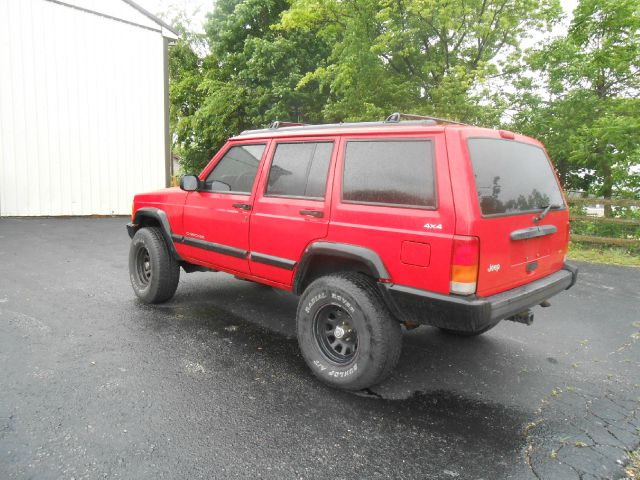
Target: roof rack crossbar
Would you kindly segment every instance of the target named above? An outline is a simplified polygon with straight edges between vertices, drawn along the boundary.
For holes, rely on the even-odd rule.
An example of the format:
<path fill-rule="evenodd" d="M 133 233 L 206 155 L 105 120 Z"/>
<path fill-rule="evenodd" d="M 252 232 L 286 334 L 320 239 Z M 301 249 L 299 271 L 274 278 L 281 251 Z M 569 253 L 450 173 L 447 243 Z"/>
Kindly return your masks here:
<path fill-rule="evenodd" d="M 430 116 L 426 116 L 413 114 L 408 114 L 396 112 L 388 116 L 385 122 L 388 123 L 399 123 L 402 119 L 415 120 L 430 120 L 434 121 L 438 123 L 444 123 L 460 125 L 468 125 L 461 122 Z"/>
<path fill-rule="evenodd" d="M 303 123 L 293 122 L 279 121 L 275 121 L 270 124 L 269 129 L 276 129 L 284 127 L 301 126 L 306 126 L 309 124 Z"/>

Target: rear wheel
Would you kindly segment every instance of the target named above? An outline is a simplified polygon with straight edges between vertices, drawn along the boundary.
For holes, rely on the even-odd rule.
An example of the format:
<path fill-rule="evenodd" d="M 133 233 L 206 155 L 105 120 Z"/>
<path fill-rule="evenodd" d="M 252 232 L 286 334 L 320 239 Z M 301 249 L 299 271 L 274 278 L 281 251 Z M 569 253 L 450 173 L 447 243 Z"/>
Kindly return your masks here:
<path fill-rule="evenodd" d="M 132 239 L 129 256 L 129 268 L 130 278 L 134 292 L 144 303 L 161 303 L 172 298 L 177 288 L 180 273 L 179 265 L 169 251 L 159 228 L 155 227 L 146 227 L 138 230 Z"/>
<path fill-rule="evenodd" d="M 397 363 L 400 355 L 402 335 L 400 325 L 392 316 L 381 297 L 373 280 L 359 273 L 342 273 L 319 278 L 309 285 L 301 297 L 297 314 L 297 335 L 303 357 L 316 376 L 331 386 L 347 390 L 359 390 L 378 384 L 389 375 Z"/>

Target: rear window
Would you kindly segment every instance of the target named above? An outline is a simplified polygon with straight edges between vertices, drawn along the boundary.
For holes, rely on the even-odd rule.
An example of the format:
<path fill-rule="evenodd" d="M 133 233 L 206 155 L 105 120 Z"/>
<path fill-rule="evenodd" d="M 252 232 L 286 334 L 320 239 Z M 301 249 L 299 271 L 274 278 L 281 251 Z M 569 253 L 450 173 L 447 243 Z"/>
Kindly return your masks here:
<path fill-rule="evenodd" d="M 348 141 L 346 148 L 342 187 L 342 201 L 349 203 L 377 204 L 389 206 L 435 208 L 435 196 L 433 154 L 432 142 L 428 140 L 387 140 L 385 141 Z"/>
<path fill-rule="evenodd" d="M 564 206 L 562 194 L 551 166 L 543 150 L 536 146 L 516 141 L 484 138 L 468 139 L 468 147 L 475 178 L 475 184 L 481 211 L 483 216 L 516 214 L 544 209 L 548 205 Z"/>

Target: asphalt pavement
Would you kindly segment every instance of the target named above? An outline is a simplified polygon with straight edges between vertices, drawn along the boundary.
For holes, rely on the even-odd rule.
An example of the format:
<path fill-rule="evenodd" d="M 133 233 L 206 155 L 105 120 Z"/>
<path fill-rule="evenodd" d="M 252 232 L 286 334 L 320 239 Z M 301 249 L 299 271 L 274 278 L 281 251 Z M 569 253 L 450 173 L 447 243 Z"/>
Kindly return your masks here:
<path fill-rule="evenodd" d="M 403 355 L 394 375 L 383 384 L 359 395 L 333 390 L 314 380 L 299 353 L 295 339 L 296 296 L 219 273 L 183 273 L 174 300 L 159 306 L 141 305 L 131 290 L 127 271 L 128 239 L 124 226 L 128 219 L 120 218 L 0 219 L 0 479 L 131 479 L 264 478 L 285 479 L 342 478 L 497 479 L 622 479 L 625 452 L 639 446 L 640 433 L 640 269 L 581 264 L 578 285 L 551 300 L 552 308 L 536 308 L 536 319 L 531 327 L 504 321 L 482 337 L 455 339 L 426 326 L 404 333 Z"/>

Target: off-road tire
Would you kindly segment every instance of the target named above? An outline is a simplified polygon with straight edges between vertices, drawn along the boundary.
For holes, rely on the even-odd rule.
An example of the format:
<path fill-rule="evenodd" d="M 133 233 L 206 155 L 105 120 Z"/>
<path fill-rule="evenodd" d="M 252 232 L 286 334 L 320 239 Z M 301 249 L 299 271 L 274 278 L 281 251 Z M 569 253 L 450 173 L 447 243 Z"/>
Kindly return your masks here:
<path fill-rule="evenodd" d="M 495 327 L 499 322 L 494 323 L 475 331 L 465 331 L 443 328 L 439 328 L 441 332 L 447 335 L 455 336 L 460 337 L 473 337 L 481 335 Z"/>
<path fill-rule="evenodd" d="M 297 334 L 300 349 L 306 362 L 317 377 L 330 386 L 346 390 L 359 390 L 368 388 L 379 383 L 389 376 L 399 360 L 402 341 L 402 333 L 400 324 L 391 314 L 384 302 L 374 280 L 362 274 L 351 272 L 323 276 L 311 283 L 302 294 L 297 311 Z M 352 357 L 336 362 L 326 354 L 327 346 L 322 346 L 324 341 L 316 328 L 319 317 L 329 309 L 344 309 L 357 335 L 357 347 Z"/>
<path fill-rule="evenodd" d="M 136 232 L 131 243 L 129 257 L 129 271 L 131 283 L 135 294 L 145 303 L 152 304 L 165 302 L 173 297 L 178 285 L 180 273 L 180 266 L 170 252 L 159 228 L 155 227 L 143 227 Z"/>

